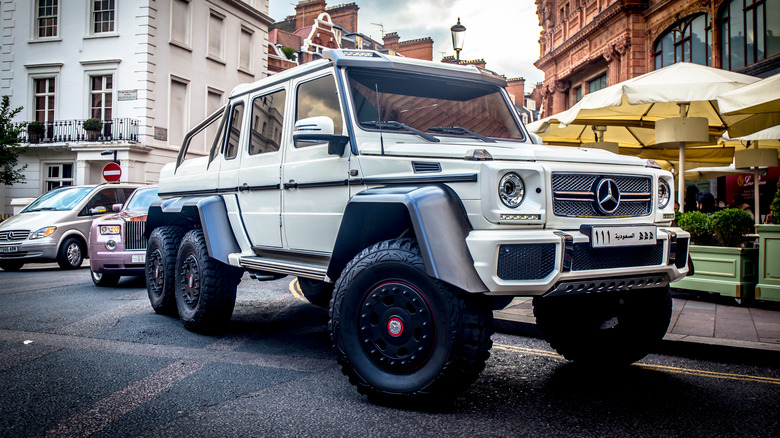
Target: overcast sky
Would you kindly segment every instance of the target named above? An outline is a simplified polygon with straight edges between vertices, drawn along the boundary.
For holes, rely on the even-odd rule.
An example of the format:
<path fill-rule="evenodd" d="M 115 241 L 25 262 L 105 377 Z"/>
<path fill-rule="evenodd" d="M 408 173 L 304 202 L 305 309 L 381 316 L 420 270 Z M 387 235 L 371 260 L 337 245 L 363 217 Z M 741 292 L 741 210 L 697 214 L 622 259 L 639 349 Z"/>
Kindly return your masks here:
<path fill-rule="evenodd" d="M 543 73 L 532 65 L 539 57 L 540 51 L 538 42 L 541 30 L 536 13 L 534 0 L 328 0 L 328 7 L 354 2 L 358 7 L 358 31 L 382 42 L 380 27 L 371 23 L 383 24 L 384 33 L 397 32 L 402 41 L 431 36 L 434 41 L 434 60 L 438 61 L 444 56 L 454 56 L 449 28 L 457 22 L 458 17 L 467 29 L 461 59 L 484 59 L 488 68 L 509 78 L 524 77 L 526 81 L 526 91 L 530 91 L 532 85 L 543 80 Z M 277 21 L 294 14 L 294 5 L 298 0 L 270 0 L 270 16 Z"/>

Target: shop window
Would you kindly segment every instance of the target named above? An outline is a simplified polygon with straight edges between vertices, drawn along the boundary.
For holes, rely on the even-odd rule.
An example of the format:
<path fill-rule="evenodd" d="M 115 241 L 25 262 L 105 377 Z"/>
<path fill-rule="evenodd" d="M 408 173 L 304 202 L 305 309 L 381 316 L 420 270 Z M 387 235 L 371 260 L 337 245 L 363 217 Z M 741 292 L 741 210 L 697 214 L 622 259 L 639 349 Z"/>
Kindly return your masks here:
<path fill-rule="evenodd" d="M 708 14 L 699 14 L 684 19 L 663 33 L 657 41 L 654 47 L 655 68 L 658 69 L 679 62 L 690 62 L 702 65 L 711 65 L 711 45 L 712 37 L 711 26 Z"/>
<path fill-rule="evenodd" d="M 736 70 L 780 53 L 780 0 L 733 0 L 722 5 L 718 21 L 720 26 L 722 40 L 721 47 L 722 65 L 723 69 Z"/>

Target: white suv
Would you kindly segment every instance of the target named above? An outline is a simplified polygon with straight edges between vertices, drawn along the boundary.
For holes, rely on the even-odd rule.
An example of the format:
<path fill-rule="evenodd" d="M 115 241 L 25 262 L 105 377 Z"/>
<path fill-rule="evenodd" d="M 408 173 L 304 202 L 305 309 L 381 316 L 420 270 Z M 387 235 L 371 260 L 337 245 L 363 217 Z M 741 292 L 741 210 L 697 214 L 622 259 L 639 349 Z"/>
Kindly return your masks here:
<path fill-rule="evenodd" d="M 514 296 L 533 296 L 539 328 L 552 345 L 569 359 L 586 362 L 629 363 L 643 357 L 665 333 L 672 311 L 667 284 L 686 275 L 689 234 L 672 226 L 672 175 L 643 160 L 602 151 L 533 144 L 504 88 L 504 79 L 484 69 L 399 58 L 369 51 L 327 50 L 322 59 L 235 89 L 226 106 L 188 133 L 176 162 L 163 168 L 158 188 L 162 199 L 149 209 L 146 275 L 150 300 L 158 313 L 177 312 L 187 329 L 211 330 L 231 318 L 239 275 L 245 270 L 260 280 L 296 275 L 306 296 L 316 304 L 330 304 L 330 331 L 342 369 L 362 393 L 381 398 L 445 396 L 465 390 L 483 369 L 491 346 L 492 310 L 505 307 Z M 202 156 L 186 159 L 197 148 Z"/>

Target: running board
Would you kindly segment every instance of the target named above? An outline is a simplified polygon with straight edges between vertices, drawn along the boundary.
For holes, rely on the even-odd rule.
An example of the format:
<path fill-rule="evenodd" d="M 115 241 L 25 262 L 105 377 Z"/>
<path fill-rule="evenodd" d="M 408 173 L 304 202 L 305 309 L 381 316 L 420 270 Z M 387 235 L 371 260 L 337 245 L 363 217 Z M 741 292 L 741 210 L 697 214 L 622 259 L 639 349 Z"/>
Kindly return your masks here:
<path fill-rule="evenodd" d="M 271 259 L 264 257 L 251 256 L 253 257 L 239 257 L 240 266 L 249 270 L 255 270 L 303 277 L 321 281 L 325 279 L 327 274 L 327 265 L 294 262 L 287 260 Z"/>

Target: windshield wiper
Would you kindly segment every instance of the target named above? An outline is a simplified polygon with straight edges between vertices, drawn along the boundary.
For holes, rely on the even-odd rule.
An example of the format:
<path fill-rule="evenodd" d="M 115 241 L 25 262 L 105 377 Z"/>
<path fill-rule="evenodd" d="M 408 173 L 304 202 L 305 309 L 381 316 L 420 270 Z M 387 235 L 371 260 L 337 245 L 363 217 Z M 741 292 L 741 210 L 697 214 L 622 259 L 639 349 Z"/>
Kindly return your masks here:
<path fill-rule="evenodd" d="M 405 124 L 395 121 L 363 121 L 359 123 L 362 125 L 383 129 L 403 129 L 422 138 L 431 142 L 441 142 L 438 138 Z"/>
<path fill-rule="evenodd" d="M 469 129 L 458 126 L 442 127 L 444 126 L 438 126 L 436 127 L 427 128 L 431 131 L 439 132 L 447 134 L 457 134 L 461 135 L 466 134 L 470 135 L 484 142 L 488 142 L 493 143 L 497 141 L 483 136 Z"/>

